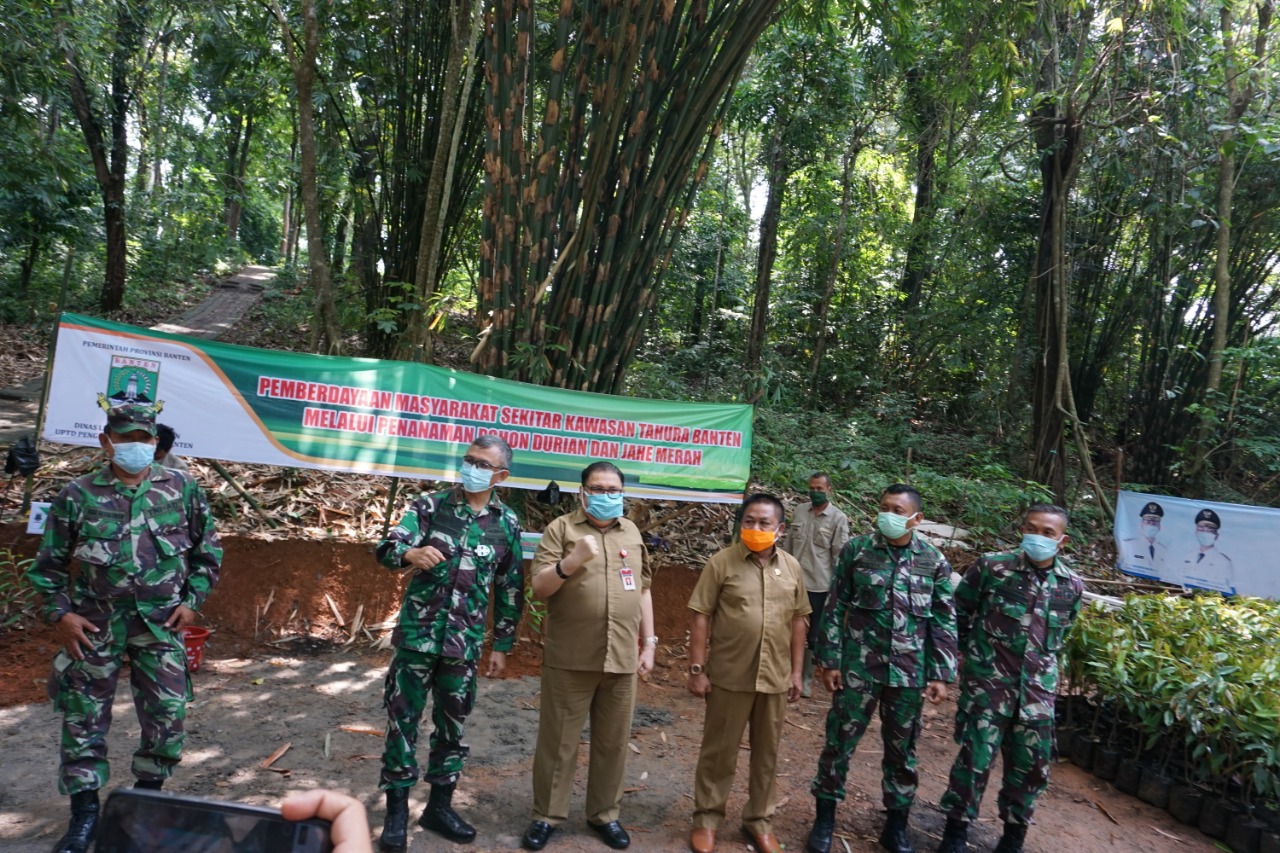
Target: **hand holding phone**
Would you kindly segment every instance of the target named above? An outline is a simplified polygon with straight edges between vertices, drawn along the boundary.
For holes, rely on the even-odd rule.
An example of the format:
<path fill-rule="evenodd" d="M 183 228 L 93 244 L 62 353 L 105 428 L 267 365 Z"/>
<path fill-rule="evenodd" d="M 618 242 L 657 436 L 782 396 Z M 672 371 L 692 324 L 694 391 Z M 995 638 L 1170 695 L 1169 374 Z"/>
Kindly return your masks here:
<path fill-rule="evenodd" d="M 279 812 L 269 808 L 133 789 L 119 789 L 107 798 L 95 848 L 96 853 L 163 853 L 180 849 L 187 853 L 331 853 L 330 823 L 323 819 L 290 820 Z M 369 849 L 368 832 L 366 827 L 364 851 Z M 363 848 L 351 847 L 352 852 Z"/>
<path fill-rule="evenodd" d="M 333 845 L 333 853 L 372 853 L 371 835 L 366 811 L 362 803 L 350 796 L 325 789 L 316 789 L 290 796 L 281 804 L 281 812 L 286 819 L 296 821 L 319 818 L 330 822 L 330 839 Z"/>

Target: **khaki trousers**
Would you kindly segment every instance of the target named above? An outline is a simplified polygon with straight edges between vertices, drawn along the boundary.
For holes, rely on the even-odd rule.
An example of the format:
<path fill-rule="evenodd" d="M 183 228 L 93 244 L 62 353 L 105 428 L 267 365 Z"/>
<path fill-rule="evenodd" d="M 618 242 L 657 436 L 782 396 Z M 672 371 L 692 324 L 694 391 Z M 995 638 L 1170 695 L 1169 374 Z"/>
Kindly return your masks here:
<path fill-rule="evenodd" d="M 733 783 L 743 729 L 750 728 L 750 743 L 748 799 L 743 811 L 743 825 L 758 836 L 771 832 L 771 818 L 776 806 L 775 777 L 779 742 L 786 709 L 786 694 L 726 691 L 713 686 L 707 697 L 703 739 L 695 775 L 693 826 L 716 830 L 725 817 L 726 805 Z"/>
<path fill-rule="evenodd" d="M 577 763 L 578 746 L 585 722 L 590 719 L 589 765 L 585 809 L 588 821 L 595 824 L 605 824 L 619 819 L 627 752 L 636 692 L 636 675 L 558 669 L 544 665 L 542 670 L 539 727 L 533 767 L 533 819 L 557 826 L 567 819 Z"/>

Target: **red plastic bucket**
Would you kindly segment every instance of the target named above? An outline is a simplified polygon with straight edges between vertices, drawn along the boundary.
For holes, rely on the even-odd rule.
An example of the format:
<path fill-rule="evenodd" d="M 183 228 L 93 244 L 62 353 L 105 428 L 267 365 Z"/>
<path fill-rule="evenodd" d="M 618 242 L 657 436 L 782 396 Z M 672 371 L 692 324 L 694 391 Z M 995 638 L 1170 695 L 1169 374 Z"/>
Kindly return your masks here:
<path fill-rule="evenodd" d="M 183 639 L 189 670 L 194 672 L 199 670 L 203 659 L 206 641 L 211 633 L 209 629 L 198 626 L 188 626 L 183 629 Z"/>

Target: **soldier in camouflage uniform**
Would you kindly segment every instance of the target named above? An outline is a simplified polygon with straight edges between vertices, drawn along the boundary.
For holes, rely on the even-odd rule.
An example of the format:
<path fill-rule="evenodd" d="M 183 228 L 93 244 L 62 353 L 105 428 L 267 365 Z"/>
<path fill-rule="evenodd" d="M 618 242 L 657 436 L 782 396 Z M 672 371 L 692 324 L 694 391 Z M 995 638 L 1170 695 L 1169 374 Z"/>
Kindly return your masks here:
<path fill-rule="evenodd" d="M 132 404 L 110 409 L 100 441 L 109 461 L 99 470 L 71 481 L 53 501 L 42 546 L 28 576 L 43 594 L 47 621 L 54 624 L 64 647 L 55 658 L 49 695 L 63 715 L 59 791 L 71 795 L 71 824 L 54 851 L 84 852 L 97 832 L 98 791 L 109 778 L 106 742 L 118 676 L 126 656 L 142 737 L 131 766 L 139 788 L 159 789 L 180 760 L 184 737 L 183 726 L 190 685 L 181 630 L 192 622 L 218 577 L 222 552 L 204 493 L 191 476 L 153 464 L 156 416 L 150 407 Z M 80 569 L 73 586 L 68 567 L 74 557 Z"/>
<path fill-rule="evenodd" d="M 827 717 L 825 744 L 811 788 L 816 800 L 816 816 L 808 841 L 808 851 L 826 853 L 831 847 L 837 801 L 842 800 L 849 761 L 878 704 L 884 742 L 882 800 L 889 814 L 879 841 L 890 853 L 913 853 L 907 834 L 907 819 L 917 788 L 915 748 L 924 698 L 936 704 L 946 698 L 948 682 L 955 681 L 957 640 L 950 565 L 942 553 L 911 530 L 922 520 L 920 494 L 910 486 L 895 483 L 882 493 L 877 521 L 878 532 L 851 538 L 842 551 L 822 618 L 815 658 L 825 684 L 835 695 Z"/>
<path fill-rule="evenodd" d="M 499 500 L 493 488 L 508 477 L 512 450 L 502 438 L 483 434 L 466 450 L 459 487 L 419 497 L 377 550 L 378 560 L 391 569 L 413 568 L 392 641 L 396 649 L 386 677 L 384 702 L 389 718 L 379 787 L 386 791 L 387 811 L 380 843 L 383 850 L 400 851 L 407 847 L 408 793 L 420 775 L 415 753 L 418 729 L 430 692 L 434 728 L 425 779 L 432 785 L 429 802 L 418 824 L 459 843 L 474 840 L 475 830 L 451 808 L 452 796 L 469 748 L 462 741 L 464 724 L 475 700 L 477 671 L 492 586 L 494 601 L 493 647 L 485 675 L 493 678 L 504 670 L 524 601 L 519 522 L 514 512 Z"/>
<path fill-rule="evenodd" d="M 967 570 L 955 593 L 960 640 L 964 658 L 954 737 L 961 748 L 951 770 L 948 789 L 939 804 L 948 817 L 940 852 L 957 853 L 967 851 L 967 825 L 977 818 L 983 793 L 997 752 L 1003 757 L 1003 784 L 999 796 L 999 813 L 1006 826 L 997 853 L 1020 853 L 1036 799 L 1048 786 L 1059 656 L 1066 634 L 1081 608 L 1083 581 L 1056 556 L 1060 544 L 1066 540 L 1067 512 L 1060 507 L 1038 503 L 1029 509 L 1022 526 L 1023 539 L 1020 551 L 984 555 Z"/>

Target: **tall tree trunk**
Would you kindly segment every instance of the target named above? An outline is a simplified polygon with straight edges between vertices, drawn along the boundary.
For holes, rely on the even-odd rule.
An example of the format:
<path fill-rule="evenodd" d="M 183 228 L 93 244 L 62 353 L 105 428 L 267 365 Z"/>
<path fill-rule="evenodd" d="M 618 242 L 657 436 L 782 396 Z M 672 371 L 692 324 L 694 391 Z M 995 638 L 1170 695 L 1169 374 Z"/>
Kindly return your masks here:
<path fill-rule="evenodd" d="M 313 90 L 316 72 L 315 64 L 319 43 L 319 29 L 315 0 L 302 0 L 303 38 L 301 56 L 296 50 L 291 32 L 278 0 L 272 0 L 272 7 L 281 24 L 287 53 L 294 73 L 297 95 L 299 142 L 301 161 L 301 189 L 306 222 L 309 271 L 315 295 L 311 347 L 314 351 L 335 354 L 340 351 L 342 341 L 324 238 L 318 188 L 318 155 L 314 124 Z"/>
<path fill-rule="evenodd" d="M 1252 57 L 1242 56 L 1236 41 L 1236 25 L 1231 0 L 1223 0 L 1219 8 L 1227 102 L 1227 113 L 1219 131 L 1219 157 L 1216 242 L 1215 251 L 1212 339 L 1204 390 L 1205 408 L 1199 422 L 1192 455 L 1188 462 L 1188 481 L 1197 492 L 1203 490 L 1219 403 L 1218 399 L 1224 368 L 1224 352 L 1227 348 L 1231 322 L 1232 303 L 1230 261 L 1236 159 L 1234 155 L 1237 143 L 1236 128 L 1255 96 L 1255 84 L 1250 72 L 1252 65 L 1265 57 L 1270 24 L 1274 11 L 1274 0 L 1265 0 L 1257 5 L 1258 18 Z"/>
<path fill-rule="evenodd" d="M 166 91 L 170 60 L 170 49 L 172 38 L 172 32 L 163 34 L 161 41 L 162 54 L 157 93 L 155 116 L 152 126 L 152 138 L 153 150 L 151 158 L 151 175 L 145 191 L 150 193 L 163 188 L 163 171 L 161 166 L 163 157 L 164 115 Z"/>
<path fill-rule="evenodd" d="M 782 142 L 782 127 L 777 125 L 771 137 L 769 155 L 768 195 L 760 226 L 760 237 L 754 290 L 755 295 L 744 367 L 750 381 L 756 385 L 751 395 L 753 401 L 759 398 L 764 390 L 760 369 L 763 351 L 767 337 L 772 270 L 776 257 L 780 214 L 789 174 L 786 155 Z"/>
<path fill-rule="evenodd" d="M 72 103 L 93 162 L 95 174 L 103 200 L 106 244 L 106 264 L 104 281 L 99 305 L 103 311 L 116 311 L 122 306 L 127 276 L 127 253 L 125 211 L 125 193 L 128 167 L 127 118 L 131 97 L 128 79 L 130 65 L 141 47 L 142 31 L 149 6 L 144 2 L 130 4 L 121 2 L 116 5 L 117 12 L 112 56 L 109 113 L 107 118 L 110 146 L 108 157 L 101 121 L 95 110 L 73 46 L 68 41 L 64 55 L 69 72 Z"/>
<path fill-rule="evenodd" d="M 1066 208 L 1082 124 L 1069 103 L 1063 106 L 1058 96 L 1062 88 L 1060 38 L 1066 25 L 1051 9 L 1042 20 L 1046 39 L 1038 89 L 1044 96 L 1032 119 L 1040 160 L 1042 195 L 1040 231 L 1031 279 L 1035 298 L 1034 318 L 1037 347 L 1034 369 L 1032 404 L 1032 455 L 1031 478 L 1047 486 L 1060 503 L 1066 499 L 1065 457 L 1066 451 L 1062 380 L 1066 365 L 1065 332 L 1067 321 Z"/>
<path fill-rule="evenodd" d="M 280 254 L 282 263 L 289 264 L 294 238 L 293 228 L 294 218 L 293 204 L 294 194 L 294 186 L 291 180 L 285 184 L 282 206 L 282 232 Z M 297 129 L 295 120 L 292 131 L 289 152 L 289 164 L 288 173 L 292 174 L 294 165 L 297 159 Z"/>
<path fill-rule="evenodd" d="M 452 36 L 434 155 L 427 187 L 414 283 L 419 310 L 413 313 L 399 350 L 401 359 L 431 363 L 431 300 L 437 288 L 441 249 L 451 198 L 451 192 L 468 102 L 476 75 L 474 66 L 484 0 L 455 0 L 451 4 Z M 472 8 L 465 12 L 468 1 Z"/>
<path fill-rule="evenodd" d="M 936 211 L 935 189 L 936 173 L 936 153 L 942 134 L 942 117 L 937 98 L 929 88 L 935 81 L 922 79 L 925 71 L 918 67 L 913 67 L 905 74 L 905 85 L 911 124 L 915 125 L 916 146 L 915 159 L 916 172 L 915 176 L 916 192 L 906 256 L 899 287 L 906 296 L 904 308 L 909 315 L 919 304 L 924 286 L 932 273 L 930 249 Z"/>
<path fill-rule="evenodd" d="M 855 133 L 843 158 L 841 207 L 836 229 L 832 237 L 833 255 L 827 273 L 823 292 L 816 315 L 815 328 L 814 352 L 810 370 L 809 401 L 811 406 L 817 399 L 818 379 L 827 344 L 827 326 L 831 303 L 843 256 L 849 214 L 852 203 L 852 183 L 853 169 L 862 146 L 860 131 Z"/>
<path fill-rule="evenodd" d="M 20 264 L 18 288 L 17 292 L 19 296 L 25 298 L 32 279 L 34 270 L 39 254 L 41 246 L 40 238 L 38 235 L 32 238 L 27 251 Z"/>

